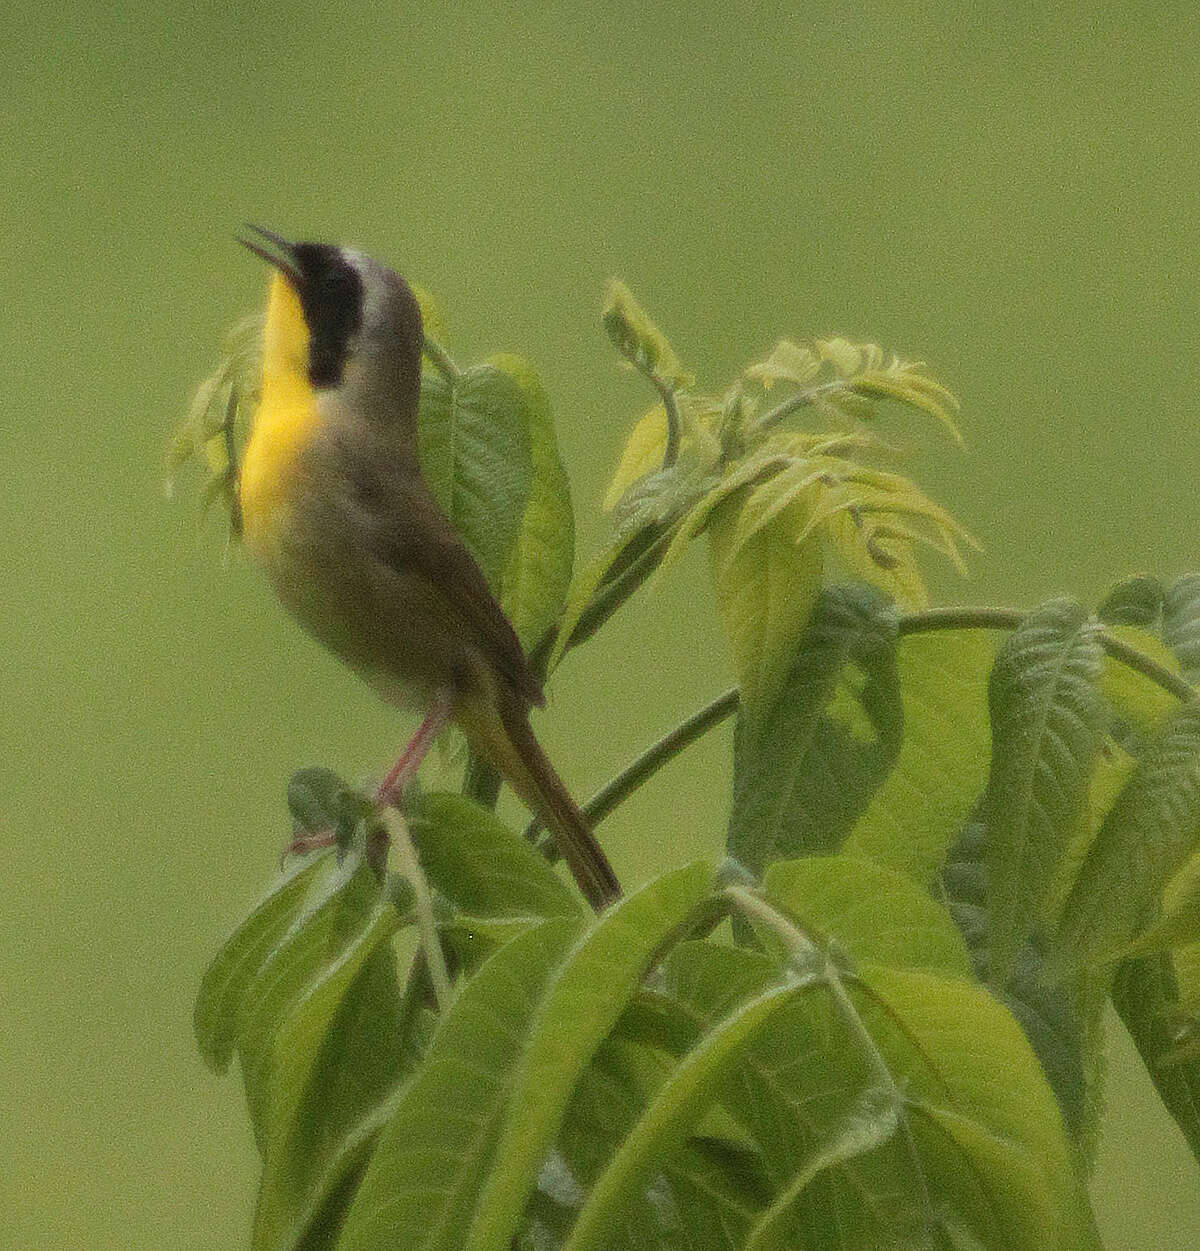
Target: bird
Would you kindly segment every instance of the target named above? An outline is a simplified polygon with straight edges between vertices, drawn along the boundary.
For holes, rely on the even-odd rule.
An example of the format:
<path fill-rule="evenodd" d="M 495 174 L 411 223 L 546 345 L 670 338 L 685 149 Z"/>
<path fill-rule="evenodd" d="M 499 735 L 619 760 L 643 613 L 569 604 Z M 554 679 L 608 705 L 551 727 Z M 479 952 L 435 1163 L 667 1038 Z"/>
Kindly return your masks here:
<path fill-rule="evenodd" d="M 439 732 L 452 722 L 549 829 L 587 901 L 599 911 L 620 896 L 618 879 L 584 816 L 541 747 L 530 723 L 530 710 L 545 704 L 542 688 L 482 571 L 422 476 L 416 438 L 423 337 L 421 310 L 410 286 L 395 270 L 357 249 L 319 242 L 293 242 L 261 226 L 248 226 L 238 241 L 273 268 L 264 322 L 260 397 L 241 459 L 238 488 L 243 543 L 287 609 L 310 634 L 370 684 L 388 704 L 424 714 L 420 726 L 376 792 L 376 802 L 397 804 Z"/>

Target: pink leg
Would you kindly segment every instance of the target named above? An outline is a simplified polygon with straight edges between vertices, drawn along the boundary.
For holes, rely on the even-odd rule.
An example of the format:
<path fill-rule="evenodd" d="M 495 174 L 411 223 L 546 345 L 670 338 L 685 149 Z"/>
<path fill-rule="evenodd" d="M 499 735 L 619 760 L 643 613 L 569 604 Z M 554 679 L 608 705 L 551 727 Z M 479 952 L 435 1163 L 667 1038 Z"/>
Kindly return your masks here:
<path fill-rule="evenodd" d="M 427 714 L 401 755 L 377 789 L 375 799 L 378 804 L 394 803 L 407 784 L 412 780 L 434 741 L 446 726 L 452 714 L 452 700 L 448 694 L 442 693 L 436 697 Z"/>
<path fill-rule="evenodd" d="M 434 700 L 428 712 L 399 758 L 376 790 L 375 802 L 380 805 L 397 802 L 403 789 L 413 778 L 431 746 L 452 716 L 452 701 L 450 695 L 442 693 Z M 303 854 L 335 845 L 336 835 L 330 829 L 300 835 L 285 848 L 281 857 L 281 863 L 291 854 Z"/>

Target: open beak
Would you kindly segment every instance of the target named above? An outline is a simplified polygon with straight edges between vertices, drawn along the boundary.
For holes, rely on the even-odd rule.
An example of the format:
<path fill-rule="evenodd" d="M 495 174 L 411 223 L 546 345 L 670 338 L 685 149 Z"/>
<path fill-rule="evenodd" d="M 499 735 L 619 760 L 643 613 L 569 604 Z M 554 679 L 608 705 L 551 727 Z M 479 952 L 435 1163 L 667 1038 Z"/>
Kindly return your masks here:
<path fill-rule="evenodd" d="M 245 229 L 257 235 L 271 245 L 274 251 L 270 250 L 257 241 L 238 236 L 236 240 L 257 256 L 282 273 L 294 287 L 298 288 L 301 277 L 295 261 L 293 245 L 277 233 L 256 225 L 247 223 Z"/>

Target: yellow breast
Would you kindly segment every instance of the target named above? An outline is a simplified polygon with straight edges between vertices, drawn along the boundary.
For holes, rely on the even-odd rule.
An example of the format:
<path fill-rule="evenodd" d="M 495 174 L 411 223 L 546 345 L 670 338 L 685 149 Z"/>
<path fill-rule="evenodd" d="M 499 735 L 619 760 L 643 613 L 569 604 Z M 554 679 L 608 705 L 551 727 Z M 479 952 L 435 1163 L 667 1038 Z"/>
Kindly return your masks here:
<path fill-rule="evenodd" d="M 297 483 L 298 460 L 319 426 L 319 415 L 315 393 L 308 380 L 307 369 L 309 336 L 298 298 L 283 276 L 277 274 L 272 282 L 264 331 L 261 400 L 244 454 L 240 472 L 240 495 L 244 540 L 252 555 L 267 564 L 278 549 L 279 536 L 287 525 Z"/>

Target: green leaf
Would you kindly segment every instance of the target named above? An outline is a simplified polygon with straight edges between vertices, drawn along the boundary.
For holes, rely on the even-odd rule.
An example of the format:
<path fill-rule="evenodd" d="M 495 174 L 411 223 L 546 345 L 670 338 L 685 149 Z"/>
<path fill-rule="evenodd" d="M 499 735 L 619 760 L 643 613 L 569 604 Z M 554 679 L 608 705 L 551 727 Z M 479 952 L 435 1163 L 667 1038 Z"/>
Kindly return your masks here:
<path fill-rule="evenodd" d="M 1159 953 L 1200 941 L 1200 854 L 1193 854 L 1174 877 L 1168 882 L 1163 892 L 1161 914 L 1125 951 L 1125 956 L 1141 956 Z"/>
<path fill-rule="evenodd" d="M 1179 578 L 1166 589 L 1163 605 L 1162 636 L 1164 641 L 1177 657 L 1181 671 L 1186 679 L 1193 684 L 1200 683 L 1200 574 L 1189 574 Z"/>
<path fill-rule="evenodd" d="M 656 879 L 603 914 L 594 929 L 578 943 L 554 977 L 533 1020 L 530 1037 L 518 1070 L 495 1155 L 496 1165 L 481 1196 L 465 1248 L 469 1251 L 506 1251 L 535 1182 L 538 1167 L 559 1130 L 570 1093 L 587 1062 L 611 1030 L 655 954 L 705 898 L 711 887 L 712 872 L 705 864 L 693 864 Z"/>
<path fill-rule="evenodd" d="M 1018 949 L 1033 929 L 1044 908 L 1059 865 L 1083 813 L 1089 778 L 1106 723 L 1106 710 L 1097 688 L 1102 656 L 1097 626 L 1078 603 L 1055 599 L 1029 615 L 1000 648 L 988 685 L 993 745 L 991 768 L 983 803 L 989 870 L 989 979 L 996 988 L 1005 985 Z"/>
<path fill-rule="evenodd" d="M 1156 911 L 1163 887 L 1196 849 L 1200 828 L 1200 701 L 1183 705 L 1146 744 L 1132 774 L 1103 821 L 1065 905 L 1056 940 L 1058 963 L 1081 967 L 1116 957 L 1138 934 Z"/>
<path fill-rule="evenodd" d="M 269 1096 L 271 1127 L 254 1221 L 252 1247 L 259 1251 L 294 1247 L 312 1223 L 314 1193 L 328 1200 L 332 1178 L 329 1167 L 339 1161 L 349 1170 L 357 1160 L 344 1152 L 346 1135 L 353 1137 L 358 1122 L 373 1110 L 418 1057 L 406 1045 L 395 955 L 388 940 L 400 921 L 390 904 L 380 903 L 365 921 L 358 935 L 294 1004 L 278 1030 Z"/>
<path fill-rule="evenodd" d="M 712 571 L 718 607 L 738 678 L 743 708 L 750 717 L 771 706 L 782 687 L 797 641 L 803 632 L 820 589 L 822 562 L 820 545 L 814 542 L 795 544 L 795 535 L 804 524 L 806 512 L 802 502 L 792 504 L 740 546 L 733 543 L 741 510 L 738 496 L 733 496 L 711 513 L 708 525 Z"/>
<path fill-rule="evenodd" d="M 393 1101 L 387 1122 L 345 1222 L 338 1251 L 460 1251 L 486 1171 L 493 1165 L 498 1129 L 526 1043 L 526 1031 L 551 972 L 577 934 L 580 923 L 561 918 L 542 923 L 498 950 L 462 989 L 441 1024 L 423 1064 Z"/>
<path fill-rule="evenodd" d="M 1073 994 L 1063 984 L 1053 985 L 1047 980 L 1045 938 L 1037 930 L 1019 947 L 1010 977 L 999 996 L 1023 1030 L 1057 1098 L 1066 1125 L 1074 1140 L 1089 1142 L 1096 1129 L 1095 1118 L 1099 1112 L 1099 1092 L 1088 1089 L 1091 1078 L 1098 1078 L 1102 1059 L 1084 1049 L 1097 1041 L 1083 1030 Z M 975 819 L 966 823 L 958 839 L 949 851 L 936 887 L 964 938 L 977 978 L 986 979 L 989 949 L 987 828 Z"/>
<path fill-rule="evenodd" d="M 630 488 L 637 482 L 647 477 L 661 468 L 666 446 L 666 413 L 663 404 L 657 404 L 650 409 L 635 425 L 627 441 L 616 470 L 604 496 L 602 507 L 607 513 L 615 509 Z"/>
<path fill-rule="evenodd" d="M 1166 1107 L 1179 1126 L 1194 1156 L 1200 1161 L 1200 1020 L 1181 1009 L 1175 973 L 1170 956 L 1160 954 L 1121 962 L 1113 984 L 1113 1002 L 1140 1053 L 1148 1073 Z"/>
<path fill-rule="evenodd" d="M 365 926 L 374 924 L 380 902 L 380 891 L 372 873 L 352 857 L 319 882 L 285 935 L 279 940 L 243 994 L 236 1020 L 237 1048 L 251 1118 L 260 1149 L 265 1155 L 278 1127 L 280 1081 L 287 1081 L 285 1070 L 292 1061 L 278 1052 L 276 1042 L 286 1021 L 310 993 L 341 965 L 341 961 L 360 939 Z"/>
<path fill-rule="evenodd" d="M 317 879 L 331 871 L 331 857 L 311 862 L 295 863 L 276 882 L 225 943 L 204 974 L 194 1009 L 194 1029 L 201 1054 L 210 1068 L 222 1073 L 228 1065 L 237 1042 L 239 1019 L 248 990 L 264 964 L 293 925 Z"/>
<path fill-rule="evenodd" d="M 479 918 L 513 916 L 579 916 L 582 908 L 576 896 L 533 845 L 510 829 L 491 812 L 460 795 L 434 792 L 412 799 L 406 811 L 410 832 L 423 870 L 430 884 L 460 911 Z"/>
<path fill-rule="evenodd" d="M 567 1251 L 597 1251 L 608 1246 L 622 1221 L 630 1196 L 639 1193 L 681 1148 L 716 1094 L 719 1081 L 737 1061 L 747 1038 L 796 991 L 796 986 L 775 986 L 749 1002 L 704 1036 L 663 1083 L 642 1118 L 637 1122 L 589 1193 L 567 1245 Z"/>
<path fill-rule="evenodd" d="M 491 357 L 488 363 L 516 380 L 525 400 L 531 458 L 531 480 L 524 512 L 501 582 L 501 604 L 526 652 L 555 621 L 564 604 L 572 574 L 574 555 L 574 519 L 568 478 L 560 458 L 549 400 L 535 370 L 520 357 L 504 354 Z"/>
<path fill-rule="evenodd" d="M 903 715 L 903 740 L 894 764 L 844 844 L 845 854 L 870 859 L 927 883 L 934 877 L 947 850 L 969 816 L 985 784 L 990 739 L 984 691 L 995 653 L 990 633 L 973 629 L 910 634 L 900 639 L 895 657 Z"/>
<path fill-rule="evenodd" d="M 1060 1249 L 1097 1247 L 1090 1208 L 1076 1172 L 1056 1100 L 1022 1031 L 1005 1008 L 974 982 L 940 979 L 922 971 L 873 968 L 862 973 L 871 990 L 869 999 L 856 998 L 872 1034 L 905 1092 L 906 1103 L 934 1121 L 947 1138 L 928 1146 L 928 1175 L 939 1190 L 949 1182 L 952 1190 L 943 1201 L 955 1206 L 984 1245 L 1009 1245 L 1036 1251 L 1051 1245 Z M 968 1166 L 985 1202 L 973 1213 L 968 1188 L 960 1189 L 946 1148 Z"/>
<path fill-rule="evenodd" d="M 882 595 L 863 585 L 829 588 L 818 599 L 807 628 L 793 651 L 779 696 L 755 715 L 740 715 L 735 737 L 734 792 L 727 841 L 728 853 L 757 875 L 772 858 L 835 849 L 890 768 L 900 745 L 903 725 L 894 661 L 897 619 Z"/>
<path fill-rule="evenodd" d="M 833 855 L 778 862 L 769 866 L 764 877 L 765 896 L 807 933 L 819 933 L 844 948 L 855 962 L 923 968 L 951 977 L 970 977 L 974 973 L 963 937 L 948 912 L 911 878 L 889 869 L 844 855 Z"/>
<path fill-rule="evenodd" d="M 900 1121 L 895 1100 L 889 1093 L 868 1089 L 859 1098 L 832 1133 L 828 1141 L 818 1146 L 803 1166 L 756 1223 L 745 1245 L 745 1251 L 788 1251 L 790 1244 L 788 1236 L 793 1213 L 803 1193 L 818 1175 L 836 1166 L 844 1165 L 882 1146 L 897 1131 Z"/>
<path fill-rule="evenodd" d="M 435 498 L 455 526 L 482 569 L 493 591 L 498 593 L 526 511 L 533 475 L 531 427 L 541 420 L 530 393 L 514 375 L 493 364 L 482 364 L 462 372 L 452 383 L 433 368 L 423 371 L 418 419 L 418 444 L 422 472 Z"/>

